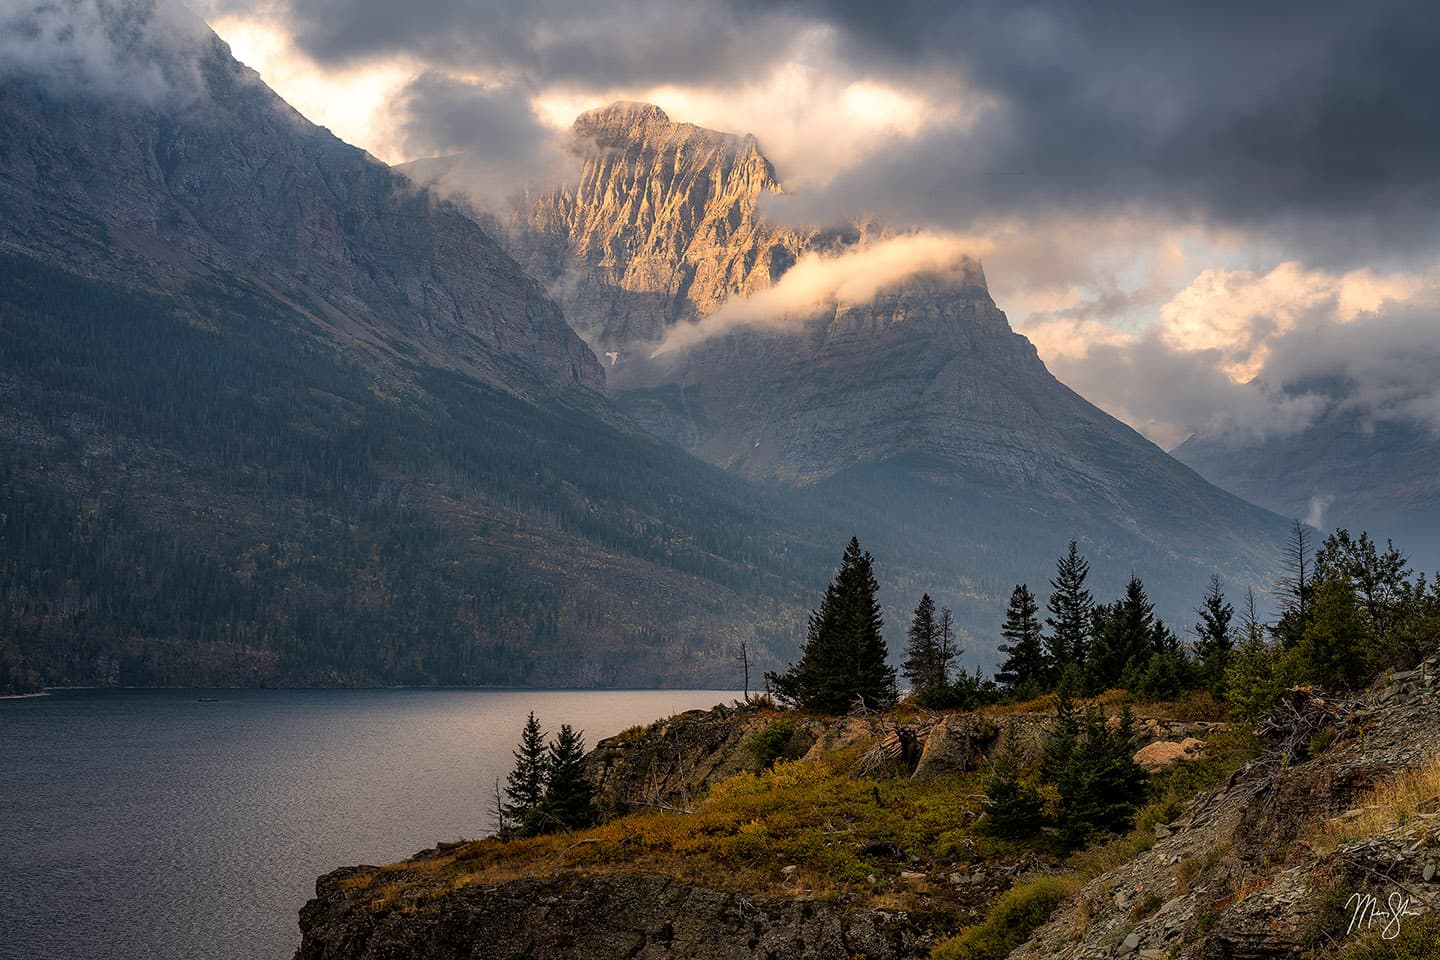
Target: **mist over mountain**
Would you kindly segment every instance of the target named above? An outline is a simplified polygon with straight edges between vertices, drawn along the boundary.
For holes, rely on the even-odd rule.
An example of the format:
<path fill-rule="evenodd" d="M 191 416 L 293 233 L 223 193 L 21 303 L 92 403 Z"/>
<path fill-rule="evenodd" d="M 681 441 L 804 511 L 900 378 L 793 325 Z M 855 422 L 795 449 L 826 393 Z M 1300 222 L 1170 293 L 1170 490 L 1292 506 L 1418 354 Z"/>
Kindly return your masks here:
<path fill-rule="evenodd" d="M 528 193 L 517 202 L 508 233 L 514 255 L 555 291 L 569 320 L 606 361 L 608 391 L 622 410 L 656 434 L 735 474 L 815 492 L 856 518 L 856 526 L 911 568 L 936 571 L 931 583 L 896 585 L 902 597 L 929 588 L 987 610 L 1017 581 L 1047 576 L 1057 545 L 1076 535 L 1095 556 L 1098 577 L 1107 583 L 1140 568 L 1160 570 L 1157 590 L 1177 611 L 1212 567 L 1265 588 L 1279 519 L 1222 492 L 1057 381 L 992 301 L 974 248 L 955 236 L 902 232 L 869 221 L 831 229 L 775 224 L 765 217 L 766 201 L 785 189 L 755 139 L 676 122 L 654 105 L 621 102 L 583 114 L 573 126 L 580 173 L 573 184 Z M 464 191 L 464 158 L 406 168 L 423 181 Z"/>
<path fill-rule="evenodd" d="M 1433 424 L 1411 417 L 1377 417 L 1372 409 L 1354 404 L 1345 382 L 1310 383 L 1311 395 L 1323 398 L 1315 417 L 1302 429 L 1257 438 L 1252 432 L 1218 430 L 1193 436 L 1175 449 L 1172 454 L 1214 482 L 1248 500 L 1326 530 L 1342 526 L 1354 532 L 1367 531 L 1380 540 L 1391 539 L 1408 554 L 1417 570 L 1434 571 L 1440 568 L 1440 447 Z"/>
<path fill-rule="evenodd" d="M 104 64 L 159 55 L 176 83 L 137 97 L 116 86 L 73 83 L 36 70 L 7 69 L 0 79 L 0 396 L 0 521 L 4 670 L 28 683 L 536 683 L 552 685 L 730 683 L 735 643 L 745 638 L 762 664 L 790 651 L 805 595 L 831 557 L 796 508 L 645 436 L 600 396 L 603 368 L 536 282 L 471 218 L 296 115 L 218 41 L 143 18 L 89 24 Z"/>

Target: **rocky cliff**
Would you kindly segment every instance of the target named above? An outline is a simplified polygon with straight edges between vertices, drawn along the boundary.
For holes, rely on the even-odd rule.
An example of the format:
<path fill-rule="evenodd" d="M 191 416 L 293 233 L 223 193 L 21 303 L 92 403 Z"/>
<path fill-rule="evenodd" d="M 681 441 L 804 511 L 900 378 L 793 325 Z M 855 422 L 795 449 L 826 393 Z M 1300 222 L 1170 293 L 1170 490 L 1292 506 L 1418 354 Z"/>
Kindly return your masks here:
<path fill-rule="evenodd" d="M 779 960 L 828 960 L 854 956 L 885 960 L 916 956 L 912 935 L 901 916 L 879 911 L 771 897 L 742 895 L 653 875 L 634 873 L 585 880 L 572 876 L 521 880 L 493 887 L 469 888 L 445 899 L 434 913 L 419 916 L 400 910 L 376 914 L 365 902 L 368 892 L 364 886 L 347 886 L 351 873 L 339 871 L 324 878 L 300 917 L 304 939 L 296 960 L 380 960 L 384 958 L 472 958 L 476 960 L 579 960 L 627 960 L 642 957 L 652 960 Z"/>
<path fill-rule="evenodd" d="M 1016 852 L 968 829 L 977 815 L 961 752 L 938 778 L 916 778 L 924 761 L 883 768 L 868 764 L 903 729 L 924 732 L 917 754 L 935 753 L 966 716 L 866 718 L 826 722 L 790 717 L 804 759 L 762 775 L 742 770 L 682 808 L 642 814 L 550 842 L 450 844 L 389 868 L 349 867 L 319 879 L 316 897 L 301 912 L 301 960 L 430 957 L 955 957 L 1186 960 L 1431 956 L 1440 925 L 1440 819 L 1435 790 L 1440 781 L 1440 658 L 1433 658 L 1356 698 L 1330 698 L 1308 687 L 1292 690 L 1263 727 L 1261 753 L 1220 782 L 1132 835 L 1066 862 Z M 717 770 L 716 757 L 735 755 L 736 745 L 721 730 L 763 730 L 777 719 L 757 710 L 724 710 L 682 716 L 601 744 L 591 758 L 591 774 L 613 785 L 627 763 L 673 756 L 678 768 Z M 1049 874 L 1080 878 L 1058 906 L 1005 906 L 1002 893 L 1037 889 Z M 957 952 L 944 936 L 989 914 L 996 938 L 1018 933 L 1013 949 L 994 938 L 978 953 Z M 1143 722 L 1146 736 L 1213 735 L 1213 727 L 1157 720 Z M 1399 917 L 1357 909 L 1351 895 L 1374 896 L 1378 911 L 1401 909 Z M 655 860 L 663 837 L 679 859 Z M 715 869 L 716 856 L 734 858 L 730 869 Z"/>
<path fill-rule="evenodd" d="M 516 218 L 516 252 L 535 274 L 557 285 L 569 315 L 598 352 L 634 353 L 639 345 L 656 341 L 677 321 L 710 314 L 731 297 L 765 290 L 790 267 L 809 235 L 768 225 L 759 214 L 759 199 L 780 190 L 774 171 L 753 137 L 723 133 L 671 120 L 658 106 L 621 102 L 580 115 L 573 131 L 582 162 L 577 182 L 527 198 Z"/>

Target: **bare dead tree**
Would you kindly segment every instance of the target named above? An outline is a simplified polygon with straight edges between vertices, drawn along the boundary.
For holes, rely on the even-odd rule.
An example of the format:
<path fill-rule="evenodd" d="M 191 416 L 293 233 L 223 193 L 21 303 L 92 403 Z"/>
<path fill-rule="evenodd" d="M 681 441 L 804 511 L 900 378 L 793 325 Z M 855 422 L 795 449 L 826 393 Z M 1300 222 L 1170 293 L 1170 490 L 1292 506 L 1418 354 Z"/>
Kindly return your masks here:
<path fill-rule="evenodd" d="M 748 704 L 750 701 L 749 689 L 750 671 L 750 659 L 748 653 L 748 642 L 742 639 L 740 643 L 739 653 L 736 659 L 742 663 L 744 674 L 744 702 Z"/>
<path fill-rule="evenodd" d="M 495 819 L 495 829 L 497 836 L 504 838 L 508 832 L 508 826 L 499 777 L 494 780 L 492 800 L 493 806 L 493 815 Z"/>

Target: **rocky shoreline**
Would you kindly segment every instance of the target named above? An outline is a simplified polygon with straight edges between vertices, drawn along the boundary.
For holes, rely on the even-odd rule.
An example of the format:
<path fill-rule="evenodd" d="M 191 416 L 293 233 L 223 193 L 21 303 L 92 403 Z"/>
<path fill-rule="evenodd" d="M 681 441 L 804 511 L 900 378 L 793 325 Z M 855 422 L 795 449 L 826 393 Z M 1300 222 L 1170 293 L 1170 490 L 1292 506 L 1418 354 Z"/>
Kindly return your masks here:
<path fill-rule="evenodd" d="M 1081 960 L 1129 956 L 1150 960 L 1226 960 L 1339 955 L 1316 947 L 1340 943 L 1344 932 L 1317 927 L 1334 912 L 1336 892 L 1405 889 L 1416 912 L 1440 909 L 1440 809 L 1368 835 L 1326 841 L 1336 828 L 1362 815 L 1365 792 L 1403 771 L 1422 770 L 1440 755 L 1440 659 L 1432 658 L 1415 671 L 1394 675 L 1363 697 L 1341 700 L 1297 687 L 1269 732 L 1272 747 L 1213 789 L 1199 794 L 1172 820 L 1154 826 L 1154 839 L 1088 881 L 1009 955 L 1022 960 Z M 349 867 L 323 876 L 300 917 L 303 942 L 296 960 L 416 960 L 423 958 L 650 958 L 654 960 L 866 957 L 878 960 L 926 957 L 962 911 L 970 924 L 1006 890 L 1061 869 L 1043 858 L 978 858 L 973 868 L 940 875 L 920 864 L 895 866 L 894 881 L 924 894 L 904 900 L 892 895 L 867 898 L 789 884 L 742 890 L 733 876 L 669 876 L 624 859 L 572 868 L 552 859 L 529 874 L 519 861 L 495 879 L 476 880 L 435 866 L 452 861 L 483 863 L 503 846 L 482 844 L 443 846 L 391 867 Z M 822 722 L 751 709 L 720 708 L 686 714 L 600 742 L 587 759 L 589 774 L 612 803 L 640 798 L 679 817 L 712 786 L 754 766 L 746 750 L 758 731 L 786 723 L 786 749 L 801 766 L 840 751 L 858 766 L 863 758 L 886 757 L 902 727 L 925 734 L 897 772 L 906 779 L 931 761 L 964 768 L 980 760 L 997 739 L 995 720 L 970 713 Z M 1142 743 L 1166 744 L 1207 731 L 1204 724 L 1141 720 Z M 957 782 L 941 771 L 936 802 Z M 606 842 L 580 834 L 570 848 Z M 1007 733 L 1044 719 L 1020 717 Z M 928 904 L 918 913 L 902 904 Z"/>

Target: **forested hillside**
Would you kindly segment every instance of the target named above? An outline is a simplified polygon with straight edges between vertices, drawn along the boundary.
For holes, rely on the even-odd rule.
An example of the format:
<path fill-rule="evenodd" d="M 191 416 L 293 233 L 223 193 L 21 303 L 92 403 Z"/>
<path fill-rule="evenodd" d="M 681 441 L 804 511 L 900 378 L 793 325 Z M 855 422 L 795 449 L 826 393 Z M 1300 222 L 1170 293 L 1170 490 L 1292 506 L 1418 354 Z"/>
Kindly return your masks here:
<path fill-rule="evenodd" d="M 733 668 L 728 638 L 745 622 L 790 634 L 801 589 L 826 562 L 814 542 L 790 535 L 766 494 L 641 435 L 625 432 L 588 413 L 582 390 L 537 405 L 423 363 L 364 368 L 277 303 L 239 281 L 194 281 L 180 297 L 129 292 L 82 280 L 23 257 L 0 256 L 0 391 L 8 415 L 0 423 L 0 628 L 12 683 L 567 683 L 636 684 L 727 679 Z"/>

